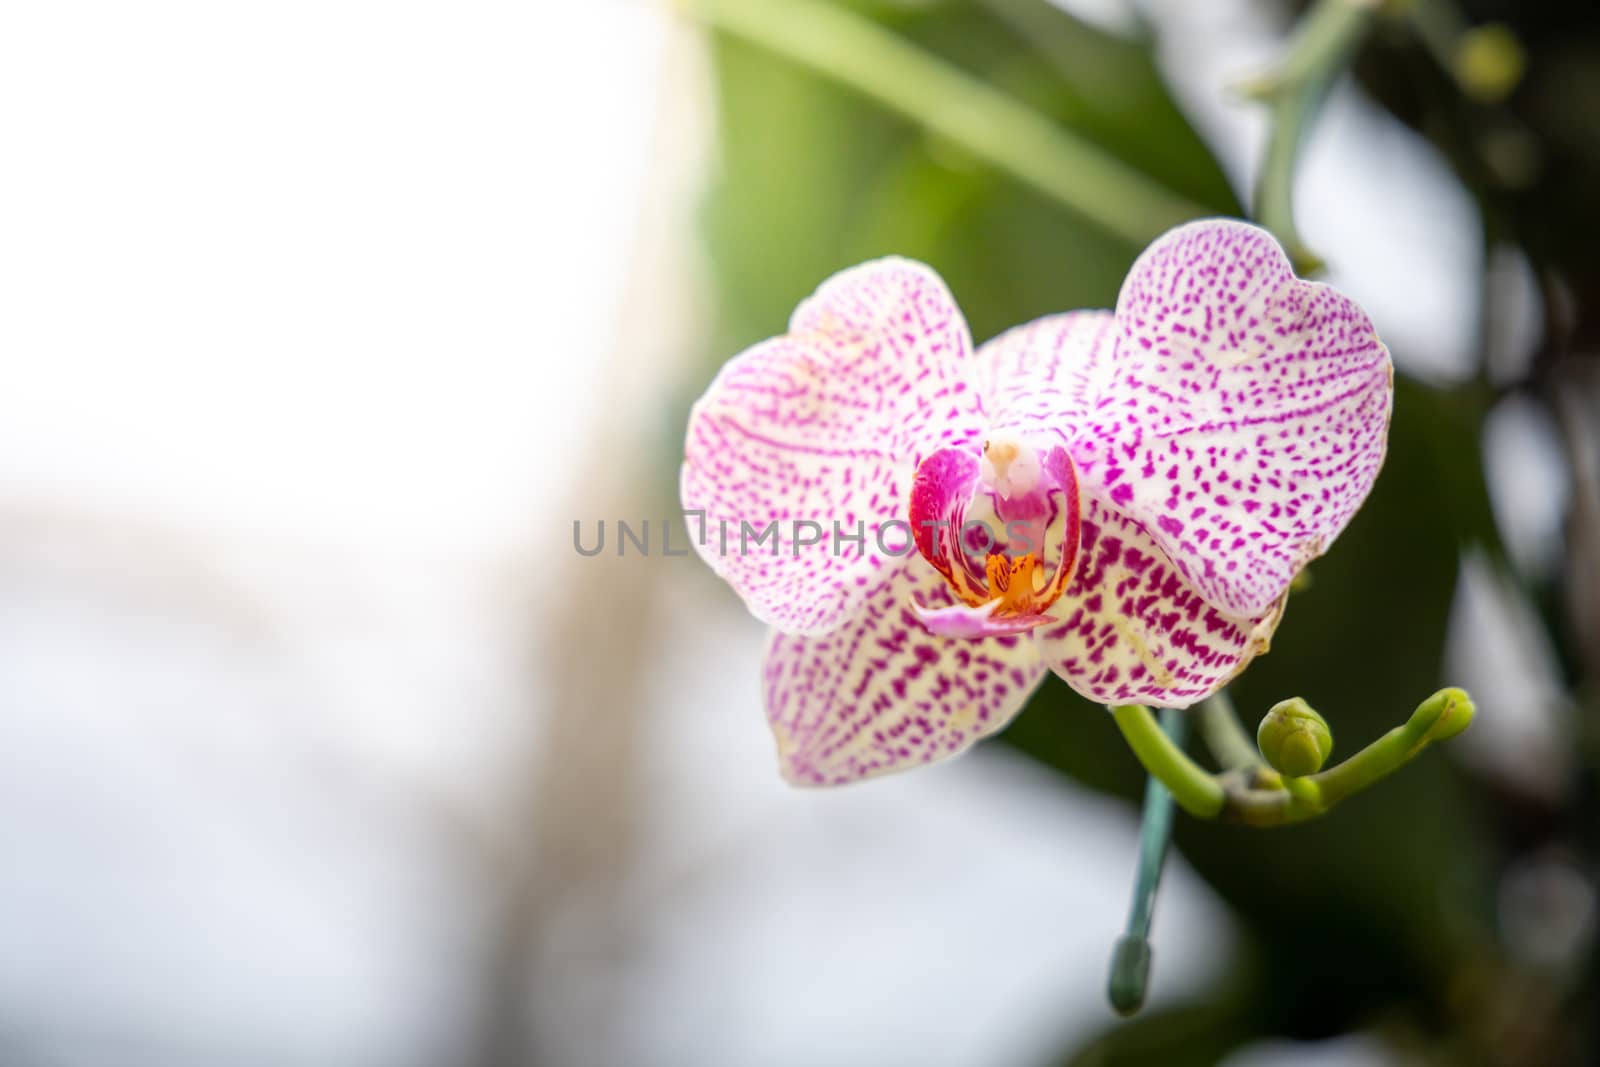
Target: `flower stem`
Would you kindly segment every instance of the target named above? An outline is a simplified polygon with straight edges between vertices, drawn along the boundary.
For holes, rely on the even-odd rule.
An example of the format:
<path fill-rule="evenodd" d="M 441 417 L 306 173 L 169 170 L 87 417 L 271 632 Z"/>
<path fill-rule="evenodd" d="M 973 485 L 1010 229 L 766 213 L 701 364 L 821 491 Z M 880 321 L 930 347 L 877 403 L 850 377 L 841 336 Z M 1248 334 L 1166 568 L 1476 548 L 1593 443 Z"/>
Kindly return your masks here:
<path fill-rule="evenodd" d="M 1344 797 L 1370 786 L 1411 760 L 1431 742 L 1448 738 L 1466 728 L 1474 714 L 1474 706 L 1465 692 L 1459 689 L 1444 689 L 1433 695 L 1420 705 L 1405 724 L 1390 731 L 1348 759 L 1328 770 L 1308 778 L 1320 788 L 1323 811 Z"/>
<path fill-rule="evenodd" d="M 1206 701 L 1200 720 L 1215 756 L 1234 766 L 1221 776 L 1208 774 L 1184 753 L 1187 712 L 1164 708 L 1159 723 L 1142 704 L 1110 707 L 1115 722 L 1147 773 L 1137 870 L 1128 921 L 1112 955 L 1106 992 L 1114 1010 L 1125 1016 L 1137 1013 L 1146 999 L 1152 955 L 1149 935 L 1160 878 L 1171 836 L 1174 803 L 1200 818 L 1221 816 L 1252 826 L 1282 826 L 1322 815 L 1345 796 L 1371 785 L 1408 762 L 1432 742 L 1453 737 L 1469 726 L 1476 711 L 1466 692 L 1455 688 L 1440 690 L 1422 703 L 1406 722 L 1330 770 L 1315 775 L 1291 776 L 1272 771 L 1256 758 L 1227 698 L 1218 693 Z"/>
<path fill-rule="evenodd" d="M 1322 815 L 1343 799 L 1378 782 L 1414 758 L 1432 742 L 1445 740 L 1468 728 L 1476 712 L 1469 695 L 1459 688 L 1447 688 L 1436 693 L 1420 704 L 1405 724 L 1392 730 L 1331 769 L 1301 778 L 1290 778 L 1262 769 L 1250 774 L 1233 773 L 1223 778 L 1225 801 L 1222 813 L 1225 818 L 1256 826 L 1286 825 Z"/>
<path fill-rule="evenodd" d="M 1476 712 L 1470 697 L 1461 689 L 1447 687 L 1422 702 L 1407 721 L 1336 766 L 1316 774 L 1293 778 L 1278 774 L 1255 760 L 1214 776 L 1196 765 L 1143 705 L 1112 706 L 1113 719 L 1148 774 L 1169 789 L 1177 805 L 1198 818 L 1219 817 L 1256 826 L 1287 825 L 1324 814 L 1342 799 L 1379 781 L 1413 759 L 1432 742 L 1446 740 L 1467 728 Z M 1232 750 L 1236 742 L 1221 742 L 1224 748 Z"/>
<path fill-rule="evenodd" d="M 1194 763 L 1158 724 L 1148 708 L 1141 705 L 1121 705 L 1110 708 L 1114 720 L 1136 756 L 1152 777 L 1164 783 L 1178 805 L 1191 814 L 1204 818 L 1214 817 L 1222 811 L 1225 797 L 1222 785 L 1216 778 Z"/>
<path fill-rule="evenodd" d="M 1115 1010 L 1125 1016 L 1135 1014 L 1145 1001 L 1152 953 L 1149 938 L 1156 895 L 1170 840 L 1173 818 L 1173 795 L 1158 777 L 1151 775 L 1147 780 L 1144 801 L 1138 862 L 1131 906 L 1124 934 L 1114 948 L 1108 982 L 1108 997 Z M 1184 713 L 1175 709 L 1163 709 L 1160 722 L 1161 731 L 1170 743 L 1180 751 L 1188 724 Z"/>
<path fill-rule="evenodd" d="M 1261 760 L 1255 743 L 1241 725 L 1232 702 L 1225 690 L 1220 690 L 1201 703 L 1199 718 L 1201 736 L 1212 756 L 1224 770 L 1246 769 L 1260 765 Z"/>
<path fill-rule="evenodd" d="M 1292 207 L 1294 171 L 1305 136 L 1318 115 L 1337 73 L 1343 69 L 1364 37 L 1380 4 L 1372 0 L 1320 0 L 1300 24 L 1283 60 L 1275 71 L 1241 86 L 1242 92 L 1269 105 L 1270 132 L 1253 199 L 1254 217 L 1280 238 L 1301 274 L 1318 272 L 1324 264 L 1303 243 L 1294 224 Z"/>
<path fill-rule="evenodd" d="M 1105 231 L 1140 247 L 1178 223 L 1211 213 L 1010 96 L 847 9 L 810 0 L 760 4 L 744 0 L 676 0 L 679 10 L 705 25 L 806 66 L 895 111 L 1043 193 Z"/>

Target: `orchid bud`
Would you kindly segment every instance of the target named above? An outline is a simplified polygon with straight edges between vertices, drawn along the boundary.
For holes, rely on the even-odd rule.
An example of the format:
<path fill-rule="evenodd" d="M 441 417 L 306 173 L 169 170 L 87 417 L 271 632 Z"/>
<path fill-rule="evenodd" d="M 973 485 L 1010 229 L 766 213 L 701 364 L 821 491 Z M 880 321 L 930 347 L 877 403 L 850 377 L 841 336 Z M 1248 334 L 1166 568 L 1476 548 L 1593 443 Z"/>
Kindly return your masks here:
<path fill-rule="evenodd" d="M 1414 743 L 1426 743 L 1446 740 L 1457 735 L 1469 726 L 1475 714 L 1475 706 L 1465 690 L 1453 687 L 1441 690 L 1431 696 L 1418 707 L 1405 726 Z"/>
<path fill-rule="evenodd" d="M 1258 748 L 1268 765 L 1286 776 L 1297 777 L 1313 774 L 1322 768 L 1333 748 L 1332 733 L 1326 721 L 1301 698 L 1294 698 L 1275 705 L 1262 720 L 1257 733 Z"/>

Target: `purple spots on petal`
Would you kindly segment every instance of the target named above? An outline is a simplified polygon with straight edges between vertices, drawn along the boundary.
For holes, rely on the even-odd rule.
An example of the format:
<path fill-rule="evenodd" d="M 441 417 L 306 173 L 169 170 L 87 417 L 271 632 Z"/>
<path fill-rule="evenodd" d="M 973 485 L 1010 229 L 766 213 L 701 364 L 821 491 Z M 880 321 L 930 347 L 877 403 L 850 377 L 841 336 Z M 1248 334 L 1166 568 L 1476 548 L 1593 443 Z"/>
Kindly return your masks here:
<path fill-rule="evenodd" d="M 1259 617 L 1231 616 L 1208 603 L 1143 527 L 1099 502 L 1092 502 L 1085 513 L 1079 575 L 1052 613 L 1059 621 L 1035 631 L 1041 653 L 1053 670 L 1084 696 L 1099 703 L 1136 702 L 1159 706 L 1186 707 L 1220 688 L 1262 650 L 1276 622 L 1276 610 Z"/>
<path fill-rule="evenodd" d="M 827 635 L 808 637 L 775 635 L 763 669 L 765 707 L 775 735 L 785 776 L 800 785 L 840 784 L 948 757 L 1008 724 L 1046 671 L 1033 641 L 1014 638 L 968 641 L 934 638 L 924 633 L 906 640 L 901 622 L 913 601 L 940 607 L 951 604 L 945 581 L 919 557 L 910 557 L 873 587 L 857 615 Z"/>
<path fill-rule="evenodd" d="M 854 268 L 830 278 L 794 313 L 788 334 L 756 345 L 727 364 L 691 413 L 680 484 L 684 509 L 705 512 L 706 540 L 690 537 L 706 562 L 729 583 L 759 617 L 788 632 L 818 632 L 840 623 L 858 607 L 885 557 L 875 540 L 885 523 L 904 520 L 906 501 L 899 486 L 908 485 L 918 457 L 945 443 L 966 442 L 981 432 L 983 414 L 976 397 L 965 388 L 971 344 L 963 318 L 941 280 L 927 267 L 905 260 L 888 258 Z M 798 521 L 815 522 L 830 534 L 836 522 L 849 534 L 863 524 L 865 541 L 801 545 L 795 533 Z M 738 550 L 741 522 L 760 530 L 778 521 L 777 552 Z M 718 529 L 731 528 L 731 545 L 724 551 Z M 894 546 L 904 540 L 892 530 L 885 542 Z"/>
<path fill-rule="evenodd" d="M 1245 616 L 1269 609 L 1304 563 L 1330 546 L 1368 493 L 1383 459 L 1392 393 L 1390 359 L 1362 310 L 1334 289 L 1296 279 L 1276 242 L 1259 228 L 1225 219 L 1181 226 L 1152 245 L 1132 268 L 1119 297 L 1113 339 L 1087 348 L 1085 361 L 1070 370 L 1072 392 L 1083 399 L 1073 454 L 1124 450 L 1137 442 L 1143 462 L 1124 470 L 1113 486 L 1104 469 L 1083 465 L 1085 487 L 1148 527 L 1208 600 Z M 1180 514 L 1208 521 L 1208 530 L 1186 536 Z M 1212 328 L 1225 308 L 1242 328 Z"/>

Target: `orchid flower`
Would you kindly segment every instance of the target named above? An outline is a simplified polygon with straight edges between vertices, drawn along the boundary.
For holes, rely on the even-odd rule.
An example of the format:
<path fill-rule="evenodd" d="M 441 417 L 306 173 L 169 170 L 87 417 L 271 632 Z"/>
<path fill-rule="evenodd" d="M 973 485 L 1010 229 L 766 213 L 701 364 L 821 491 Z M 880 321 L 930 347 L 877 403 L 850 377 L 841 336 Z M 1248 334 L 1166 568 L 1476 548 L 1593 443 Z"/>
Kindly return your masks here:
<path fill-rule="evenodd" d="M 839 784 L 948 757 L 1006 725 L 1049 671 L 1093 702 L 1184 708 L 1217 691 L 1267 648 L 1297 572 L 1331 545 L 1370 491 L 1383 460 L 1393 392 L 1391 359 L 1362 309 L 1329 286 L 1296 279 L 1282 249 L 1266 231 L 1235 220 L 1205 220 L 1173 229 L 1138 257 L 1122 287 L 1115 310 L 1059 313 L 1010 330 L 974 351 L 964 317 L 934 270 L 903 258 L 879 259 L 836 274 L 795 311 L 787 333 L 749 348 L 726 365 L 692 411 L 681 478 L 682 505 L 702 519 L 696 549 L 773 631 L 765 656 L 762 690 L 784 777 L 800 785 Z M 778 531 L 760 545 L 728 544 L 745 527 Z"/>

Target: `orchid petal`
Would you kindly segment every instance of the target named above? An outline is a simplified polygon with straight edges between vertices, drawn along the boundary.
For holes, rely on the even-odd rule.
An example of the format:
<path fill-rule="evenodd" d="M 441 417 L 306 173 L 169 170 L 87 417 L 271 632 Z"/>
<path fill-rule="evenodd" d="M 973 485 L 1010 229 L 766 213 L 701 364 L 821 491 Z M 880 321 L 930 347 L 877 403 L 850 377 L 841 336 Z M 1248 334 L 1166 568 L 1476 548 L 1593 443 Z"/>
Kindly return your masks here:
<path fill-rule="evenodd" d="M 1118 298 L 1115 345 L 1083 366 L 1088 413 L 1072 452 L 1086 476 L 1120 511 L 1142 524 L 1207 600 L 1238 616 L 1261 616 L 1280 599 L 1298 570 L 1329 547 L 1369 493 L 1384 457 L 1392 397 L 1392 364 L 1369 319 L 1357 305 L 1327 285 L 1298 280 L 1279 244 L 1266 231 L 1234 220 L 1207 220 L 1176 228 L 1151 246 L 1134 264 Z"/>
<path fill-rule="evenodd" d="M 1114 320 L 1110 311 L 1072 311 L 1047 316 L 1013 328 L 981 345 L 975 363 L 975 381 L 991 415 L 988 432 L 1008 432 L 1035 439 L 1055 439 L 1071 447 L 1079 427 L 1086 423 L 1095 398 L 1090 392 L 1096 367 L 1109 361 L 1115 339 Z M 1086 490 L 1093 486 L 1092 469 L 1093 454 L 1089 453 L 1090 469 L 1075 451 L 1073 457 Z"/>
<path fill-rule="evenodd" d="M 755 615 L 786 633 L 824 633 L 853 615 L 906 535 L 890 530 L 881 546 L 877 535 L 886 522 L 904 522 L 906 497 L 918 461 L 940 445 L 969 440 L 981 427 L 980 404 L 963 376 L 972 345 L 964 319 L 940 277 L 921 264 L 894 258 L 866 263 L 831 277 L 792 316 L 789 334 L 756 345 L 727 364 L 691 413 L 681 477 L 681 500 L 690 517 L 691 537 L 704 560 L 736 590 Z M 739 543 L 744 523 L 757 535 L 776 522 L 777 539 L 757 545 Z M 814 545 L 801 540 L 800 523 L 815 523 L 826 541 Z M 866 528 L 862 544 L 849 539 L 860 525 Z"/>
<path fill-rule="evenodd" d="M 1267 648 L 1282 612 L 1282 600 L 1256 617 L 1234 616 L 1207 602 L 1139 523 L 1119 514 L 1103 502 L 1090 499 L 1083 515 L 1077 576 L 1049 613 L 1061 623 L 1033 631 L 1043 659 L 1075 690 L 1096 703 L 1187 707 L 1221 688 Z"/>
<path fill-rule="evenodd" d="M 1003 728 L 1021 708 L 1047 670 L 1028 636 L 999 636 L 977 641 L 936 637 L 927 632 L 912 610 L 915 603 L 936 606 L 952 603 L 946 582 L 920 556 L 911 556 L 871 589 L 858 614 L 827 636 L 807 637 L 775 633 L 768 647 L 764 670 L 764 692 L 768 719 L 778 743 L 781 770 L 789 781 L 802 785 L 841 784 L 942 759 Z"/>

